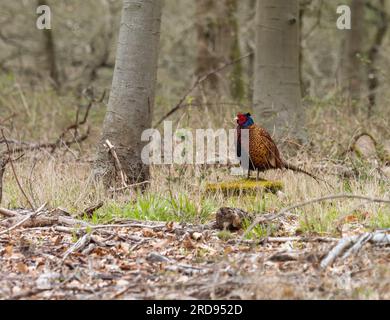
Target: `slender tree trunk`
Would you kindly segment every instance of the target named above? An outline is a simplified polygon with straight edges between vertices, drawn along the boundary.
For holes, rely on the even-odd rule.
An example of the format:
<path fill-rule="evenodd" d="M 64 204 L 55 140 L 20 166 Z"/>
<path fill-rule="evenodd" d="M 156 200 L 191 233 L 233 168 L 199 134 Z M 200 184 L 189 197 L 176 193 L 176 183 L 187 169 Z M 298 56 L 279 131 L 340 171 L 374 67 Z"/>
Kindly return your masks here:
<path fill-rule="evenodd" d="M 203 75 L 209 71 L 215 69 L 222 64 L 237 59 L 241 54 L 239 43 L 238 26 L 236 15 L 237 11 L 237 0 L 222 0 L 218 1 L 212 0 L 196 0 L 197 10 L 196 14 L 197 24 L 197 37 L 198 41 L 197 64 L 196 72 L 198 76 Z M 212 75 L 204 88 L 209 94 L 213 93 L 218 96 L 223 95 L 229 95 L 238 100 L 244 97 L 244 86 L 242 80 L 242 66 L 240 62 L 230 68 L 218 74 Z"/>
<path fill-rule="evenodd" d="M 344 68 L 342 80 L 343 86 L 347 90 L 348 96 L 351 100 L 356 100 L 360 99 L 362 86 L 363 74 L 363 66 L 360 55 L 363 53 L 362 47 L 364 34 L 364 12 L 365 0 L 352 0 L 351 7 L 351 29 L 346 31 L 347 33 L 345 45 L 345 55 Z"/>
<path fill-rule="evenodd" d="M 301 95 L 302 97 L 306 96 L 308 89 L 307 83 L 305 82 L 304 75 L 304 58 L 303 54 L 304 52 L 303 47 L 303 43 L 304 39 L 302 39 L 303 33 L 303 22 L 307 8 L 310 4 L 312 0 L 300 0 L 299 3 L 299 27 L 300 41 L 299 62 L 299 77 L 300 81 Z M 318 9 L 321 10 L 321 8 Z"/>
<path fill-rule="evenodd" d="M 246 96 L 249 101 L 253 98 L 254 68 L 255 55 L 253 54 L 248 57 L 246 67 L 246 73 L 248 78 L 249 86 L 247 90 Z M 245 15 L 246 19 L 250 21 L 254 27 L 254 23 L 256 15 L 256 0 L 249 0 L 244 3 L 246 4 L 245 9 Z M 255 39 L 255 28 L 249 27 L 247 31 L 246 42 L 246 52 L 255 52 L 255 43 L 253 43 L 253 39 Z"/>
<path fill-rule="evenodd" d="M 219 64 L 235 60 L 241 56 L 241 51 L 239 41 L 238 24 L 236 14 L 237 16 L 237 0 L 224 0 L 222 1 L 217 1 L 217 21 L 218 29 L 216 47 L 216 53 Z M 221 77 L 223 80 L 223 88 L 220 88 L 220 93 L 231 96 L 234 100 L 241 100 L 244 96 L 244 86 L 242 76 L 242 63 L 238 62 L 221 73 Z"/>
<path fill-rule="evenodd" d="M 253 101 L 256 120 L 279 138 L 289 135 L 301 141 L 305 141 L 304 124 L 304 116 L 301 101 L 301 92 L 299 74 L 299 53 L 300 49 L 299 32 L 299 7 L 298 0 L 257 0 L 256 32 L 256 44 L 254 86 L 254 94 Z"/>
<path fill-rule="evenodd" d="M 217 68 L 218 62 L 215 50 L 217 35 L 217 23 L 215 14 L 216 0 L 196 0 L 196 19 L 197 41 L 197 55 L 196 72 L 197 76 L 201 76 L 211 70 Z M 215 92 L 218 88 L 218 76 L 215 74 L 210 76 L 209 80 L 207 82 L 207 89 Z"/>
<path fill-rule="evenodd" d="M 49 71 L 50 77 L 58 89 L 60 85 L 59 73 L 57 65 L 57 62 L 55 46 L 52 29 L 42 29 L 43 35 L 43 50 L 46 57 L 45 61 L 46 67 Z M 37 3 L 38 6 L 49 5 L 47 0 L 38 0 Z"/>
<path fill-rule="evenodd" d="M 145 145 L 141 140 L 141 135 L 144 130 L 151 128 L 152 110 L 154 102 L 160 32 L 162 0 L 123 0 L 123 7 L 114 74 L 111 92 L 108 104 L 108 108 L 104 122 L 102 136 L 98 146 L 98 152 L 94 167 L 95 177 L 102 177 L 106 185 L 111 185 L 117 174 L 114 161 L 105 144 L 106 140 L 110 141 L 114 146 L 123 170 L 129 183 L 145 181 L 149 179 L 149 167 L 141 161 L 141 152 Z"/>
<path fill-rule="evenodd" d="M 368 83 L 368 91 L 369 89 L 368 98 L 369 102 L 368 111 L 368 117 L 371 117 L 374 109 L 376 105 L 376 96 L 379 85 L 378 75 L 376 63 L 378 56 L 378 54 L 388 29 L 388 18 L 386 12 L 385 0 L 379 0 L 380 7 L 376 8 L 378 17 L 378 21 L 377 28 L 373 43 L 368 53 L 368 59 L 369 61 L 367 73 L 368 73 L 367 79 Z"/>

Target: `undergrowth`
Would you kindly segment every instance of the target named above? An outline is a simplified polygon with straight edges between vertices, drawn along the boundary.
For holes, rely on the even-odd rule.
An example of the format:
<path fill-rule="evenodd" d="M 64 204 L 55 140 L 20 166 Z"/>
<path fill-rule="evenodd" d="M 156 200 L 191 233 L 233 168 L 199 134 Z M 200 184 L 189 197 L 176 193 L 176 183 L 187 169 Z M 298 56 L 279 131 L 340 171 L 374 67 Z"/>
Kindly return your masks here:
<path fill-rule="evenodd" d="M 240 192 L 228 194 L 219 188 L 207 191 L 207 186 L 234 185 L 237 179 L 231 176 L 226 168 L 212 167 L 201 169 L 190 166 L 178 167 L 161 166 L 152 168 L 152 184 L 144 194 L 135 189 L 119 193 L 106 192 L 102 186 L 91 181 L 90 173 L 96 145 L 105 110 L 104 105 L 95 105 L 91 111 L 89 121 L 92 131 L 88 140 L 81 145 L 74 145 L 71 150 L 64 148 L 52 154 L 46 151 L 28 152 L 14 165 L 23 188 L 36 207 L 48 201 L 48 206 L 65 208 L 73 214 L 79 214 L 87 207 L 100 201 L 104 201 L 104 206 L 96 212 L 90 220 L 94 223 L 103 223 L 122 218 L 142 220 L 171 221 L 195 223 L 205 223 L 213 220 L 215 211 L 222 207 L 235 207 L 259 214 L 277 212 L 286 206 L 332 193 L 360 194 L 381 198 L 390 198 L 389 178 L 378 175 L 376 167 L 384 165 L 389 157 L 383 147 L 384 143 L 390 139 L 388 128 L 389 111 L 384 106 L 368 123 L 363 112 L 352 113 L 341 105 L 345 102 L 339 98 L 316 100 L 305 100 L 312 105 L 307 109 L 308 129 L 310 144 L 289 160 L 319 175 L 334 186 L 334 191 L 301 174 L 277 170 L 267 172 L 261 176 L 277 186 L 272 193 L 260 188 L 249 194 Z M 58 96 L 54 91 L 43 88 L 33 89 L 18 84 L 14 77 L 7 75 L 0 77 L 0 119 L 12 113 L 17 114 L 12 120 L 2 125 L 9 138 L 40 142 L 54 141 L 65 127 L 74 122 L 76 106 L 86 106 L 84 99 L 70 95 Z M 390 206 L 351 200 L 341 200 L 315 204 L 289 212 L 298 218 L 288 234 L 299 233 L 329 235 L 338 234 L 345 224 L 358 223 L 365 229 L 390 228 Z M 369 132 L 378 142 L 379 163 L 374 164 L 346 154 L 354 135 L 363 130 Z M 3 198 L 1 206 L 11 208 L 27 207 L 27 203 L 20 191 L 11 170 L 7 168 L 4 180 Z M 183 117 L 189 109 L 172 118 L 179 128 L 183 125 L 194 128 L 202 128 L 202 108 L 193 108 L 189 117 Z M 218 124 L 230 129 L 235 125 L 230 120 L 238 107 L 233 107 L 218 119 Z M 261 237 L 270 232 L 259 225 L 247 237 L 254 238 Z M 339 173 L 350 168 L 352 175 L 346 176 Z M 271 228 L 271 234 L 278 231 Z"/>

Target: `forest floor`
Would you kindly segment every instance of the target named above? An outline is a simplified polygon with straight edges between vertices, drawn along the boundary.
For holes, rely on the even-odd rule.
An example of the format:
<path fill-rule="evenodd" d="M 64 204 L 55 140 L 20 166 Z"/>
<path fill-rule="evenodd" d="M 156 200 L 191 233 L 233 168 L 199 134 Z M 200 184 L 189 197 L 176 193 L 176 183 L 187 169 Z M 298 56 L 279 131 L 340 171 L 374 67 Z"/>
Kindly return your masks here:
<path fill-rule="evenodd" d="M 109 225 L 96 225 L 82 232 L 83 221 L 75 228 L 54 225 L 46 227 L 34 227 L 38 221 L 29 227 L 11 230 L 0 229 L 0 299 L 390 299 L 390 246 L 366 244 L 359 252 L 346 259 L 336 258 L 334 264 L 323 268 L 320 264 L 339 240 L 335 238 L 314 236 L 290 237 L 269 237 L 260 241 L 248 240 L 241 241 L 242 231 L 223 236 L 211 223 L 206 225 L 194 225 L 174 223 L 143 222 L 131 220 L 121 220 Z M 43 215 L 32 219 L 45 219 L 58 213 L 46 211 Z M 278 219 L 281 225 L 291 223 L 293 216 Z M 28 212 L 19 211 L 20 216 L 27 217 Z M 71 222 L 66 225 L 74 225 L 73 218 L 68 217 Z"/>

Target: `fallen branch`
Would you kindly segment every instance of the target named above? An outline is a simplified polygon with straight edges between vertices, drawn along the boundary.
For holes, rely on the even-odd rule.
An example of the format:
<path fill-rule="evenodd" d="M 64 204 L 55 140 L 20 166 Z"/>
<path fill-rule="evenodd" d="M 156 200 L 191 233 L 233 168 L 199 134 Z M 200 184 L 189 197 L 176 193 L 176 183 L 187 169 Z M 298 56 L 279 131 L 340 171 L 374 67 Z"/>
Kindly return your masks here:
<path fill-rule="evenodd" d="M 19 226 L 22 224 L 26 228 L 36 228 L 53 227 L 56 231 L 68 233 L 81 233 L 93 230 L 95 230 L 125 228 L 146 228 L 156 230 L 162 229 L 166 227 L 166 222 L 147 222 L 135 220 L 130 220 L 126 223 L 118 224 L 109 224 L 93 225 L 81 220 L 75 219 L 71 217 L 58 214 L 48 216 L 46 215 L 42 215 L 38 216 L 33 213 L 26 215 L 15 212 L 4 208 L 0 208 L 0 214 L 8 218 L 12 218 L 12 221 Z M 2 232 L 5 233 L 15 229 L 16 225 L 10 229 Z M 39 213 L 44 208 L 40 208 Z M 32 215 L 34 219 L 30 219 Z"/>
<path fill-rule="evenodd" d="M 268 237 L 258 240 L 238 240 L 232 239 L 227 241 L 228 244 L 236 244 L 257 245 L 267 243 L 276 243 L 297 242 L 336 242 L 340 240 L 338 238 L 326 237 Z"/>
<path fill-rule="evenodd" d="M 11 227 L 6 230 L 5 230 L 1 232 L 0 231 L 0 235 L 8 233 L 13 230 L 20 226 L 21 226 L 28 220 L 33 219 L 43 210 L 46 205 L 46 203 L 45 203 L 38 209 L 34 212 L 30 214 L 29 214 L 24 218 L 20 221 Z"/>
<path fill-rule="evenodd" d="M 63 261 L 72 253 L 80 251 L 87 247 L 91 240 L 91 235 L 89 232 L 82 237 L 73 245 L 66 251 L 62 259 Z"/>
<path fill-rule="evenodd" d="M 348 237 L 341 239 L 338 243 L 328 254 L 322 261 L 320 265 L 322 269 L 324 269 L 333 264 L 337 257 L 341 256 L 344 251 L 346 253 L 340 258 L 343 260 L 356 253 L 368 242 L 375 244 L 388 245 L 390 244 L 390 235 L 385 233 L 382 231 L 377 231 L 372 233 L 365 233 L 361 235 Z"/>
<path fill-rule="evenodd" d="M 32 228 L 51 227 L 55 225 L 60 226 L 64 226 L 73 227 L 75 231 L 77 227 L 86 227 L 91 226 L 84 221 L 75 219 L 68 216 L 61 215 L 57 213 L 49 216 L 41 214 L 39 216 L 35 216 L 34 219 L 27 219 L 23 224 L 23 228 Z M 14 211 L 8 210 L 9 209 L 0 208 L 0 214 L 6 217 L 11 218 L 13 223 L 18 223 L 26 218 L 26 214 L 20 214 Z"/>
<path fill-rule="evenodd" d="M 6 217 L 14 217 L 18 215 L 16 212 L 3 208 L 0 208 L 0 214 Z"/>

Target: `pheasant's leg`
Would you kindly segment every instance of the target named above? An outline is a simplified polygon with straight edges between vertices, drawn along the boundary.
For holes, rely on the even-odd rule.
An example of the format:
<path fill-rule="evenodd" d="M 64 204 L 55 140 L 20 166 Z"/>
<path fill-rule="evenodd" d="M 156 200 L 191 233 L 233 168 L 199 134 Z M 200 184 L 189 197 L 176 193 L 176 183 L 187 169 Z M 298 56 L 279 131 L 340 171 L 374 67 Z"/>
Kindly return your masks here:
<path fill-rule="evenodd" d="M 248 173 L 247 178 L 249 181 L 250 177 L 250 169 L 248 169 Z"/>
<path fill-rule="evenodd" d="M 259 169 L 257 169 L 256 181 L 259 181 Z"/>

